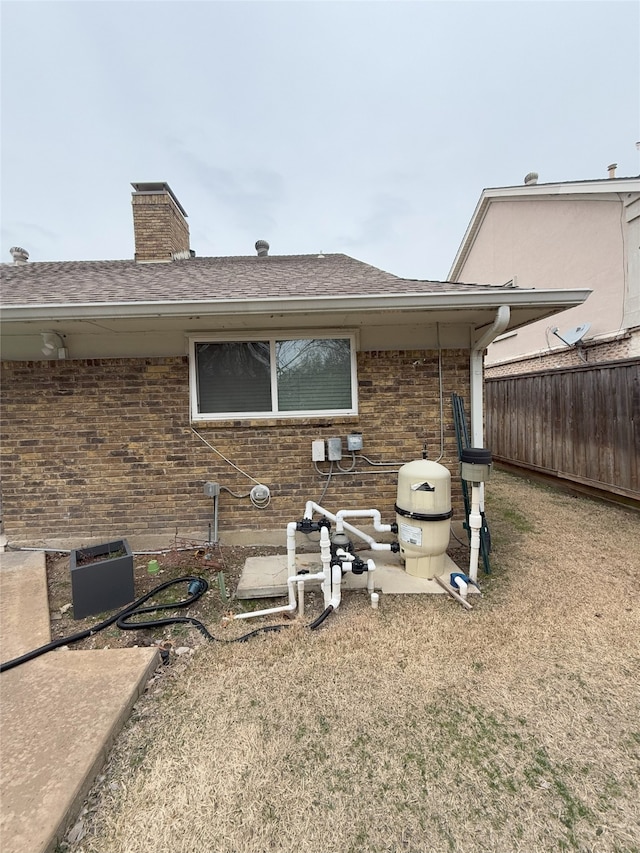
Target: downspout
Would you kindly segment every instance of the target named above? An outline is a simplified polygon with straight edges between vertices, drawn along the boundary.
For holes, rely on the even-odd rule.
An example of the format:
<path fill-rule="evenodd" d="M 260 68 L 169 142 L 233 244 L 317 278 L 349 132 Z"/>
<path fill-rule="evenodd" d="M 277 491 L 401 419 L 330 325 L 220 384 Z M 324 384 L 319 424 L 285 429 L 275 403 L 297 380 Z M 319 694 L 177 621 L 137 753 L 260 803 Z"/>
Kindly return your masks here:
<path fill-rule="evenodd" d="M 493 324 L 472 344 L 470 356 L 470 408 L 471 430 L 471 446 L 477 448 L 484 448 L 483 390 L 483 365 L 484 351 L 492 341 L 507 328 L 510 318 L 510 306 L 503 305 L 498 308 Z"/>

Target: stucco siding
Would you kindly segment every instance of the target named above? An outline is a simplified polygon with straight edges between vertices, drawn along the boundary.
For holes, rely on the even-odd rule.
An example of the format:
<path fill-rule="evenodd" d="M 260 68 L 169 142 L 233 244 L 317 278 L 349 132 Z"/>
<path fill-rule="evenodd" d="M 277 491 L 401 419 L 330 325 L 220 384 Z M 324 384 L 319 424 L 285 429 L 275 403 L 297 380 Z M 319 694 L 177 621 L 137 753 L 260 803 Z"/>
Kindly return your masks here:
<path fill-rule="evenodd" d="M 532 199 L 494 200 L 488 210 L 459 276 L 459 280 L 468 283 L 506 282 L 515 278 L 518 287 L 539 289 L 590 288 L 593 292 L 582 306 L 565 311 L 548 321 L 534 323 L 489 347 L 487 365 L 524 354 L 537 352 L 564 346 L 547 331 L 556 326 L 561 331 L 590 321 L 589 336 L 605 335 L 621 328 L 623 321 L 623 296 L 625 284 L 624 235 L 625 228 L 623 204 L 618 200 L 584 200 L 572 198 Z"/>

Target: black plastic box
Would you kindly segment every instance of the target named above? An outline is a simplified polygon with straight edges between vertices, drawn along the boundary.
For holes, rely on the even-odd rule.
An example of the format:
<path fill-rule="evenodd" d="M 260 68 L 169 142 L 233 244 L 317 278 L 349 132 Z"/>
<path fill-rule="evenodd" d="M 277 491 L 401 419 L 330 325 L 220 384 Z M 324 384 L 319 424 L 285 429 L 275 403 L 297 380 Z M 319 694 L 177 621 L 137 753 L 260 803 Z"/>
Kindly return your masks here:
<path fill-rule="evenodd" d="M 126 538 L 113 542 L 71 550 L 70 563 L 74 619 L 78 619 L 123 607 L 135 600 L 133 565 L 133 555 Z"/>

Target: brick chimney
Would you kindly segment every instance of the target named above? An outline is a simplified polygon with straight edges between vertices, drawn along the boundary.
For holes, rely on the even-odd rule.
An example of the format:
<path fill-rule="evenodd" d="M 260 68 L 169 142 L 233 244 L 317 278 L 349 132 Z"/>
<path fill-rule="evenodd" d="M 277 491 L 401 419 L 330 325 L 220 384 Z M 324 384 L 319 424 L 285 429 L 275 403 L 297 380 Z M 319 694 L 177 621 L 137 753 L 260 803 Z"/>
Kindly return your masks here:
<path fill-rule="evenodd" d="M 168 184 L 158 183 L 133 183 L 132 204 L 134 225 L 135 253 L 134 257 L 137 262 L 169 262 L 190 257 L 189 229 L 186 220 L 187 215 Z"/>

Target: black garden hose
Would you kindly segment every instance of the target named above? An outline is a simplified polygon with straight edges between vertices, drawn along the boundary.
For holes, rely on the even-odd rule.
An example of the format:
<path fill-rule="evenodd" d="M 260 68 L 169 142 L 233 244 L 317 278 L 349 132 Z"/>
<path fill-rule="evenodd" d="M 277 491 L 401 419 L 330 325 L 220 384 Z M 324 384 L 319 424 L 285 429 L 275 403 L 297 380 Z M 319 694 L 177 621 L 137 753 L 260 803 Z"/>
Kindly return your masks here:
<path fill-rule="evenodd" d="M 107 619 L 90 628 L 51 642 L 4 663 L 0 664 L 0 674 L 50 651 L 82 640 L 96 634 L 115 623 L 117 627 L 123 630 L 133 630 L 165 626 L 175 624 L 191 624 L 201 632 L 207 640 L 219 642 L 243 642 L 258 634 L 276 631 L 291 625 L 285 624 L 263 626 L 239 637 L 229 640 L 217 638 L 211 634 L 203 623 L 196 618 L 177 616 L 152 620 L 133 621 L 133 617 L 159 611 L 186 607 L 198 600 L 208 590 L 209 584 L 203 577 L 187 576 L 162 583 Z M 189 583 L 187 597 L 177 602 L 141 607 L 144 603 L 163 590 L 180 583 Z M 330 605 L 308 628 L 316 630 L 333 609 Z"/>

